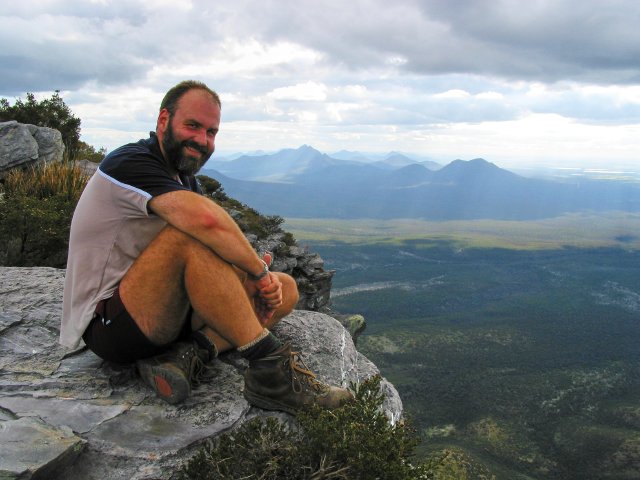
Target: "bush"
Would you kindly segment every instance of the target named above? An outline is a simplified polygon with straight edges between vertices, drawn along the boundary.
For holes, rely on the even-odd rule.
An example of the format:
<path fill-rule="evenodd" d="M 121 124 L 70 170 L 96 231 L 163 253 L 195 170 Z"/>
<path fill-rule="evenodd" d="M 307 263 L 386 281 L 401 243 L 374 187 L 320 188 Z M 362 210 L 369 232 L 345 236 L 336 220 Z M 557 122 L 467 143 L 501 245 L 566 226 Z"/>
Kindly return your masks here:
<path fill-rule="evenodd" d="M 0 245 L 4 245 L 5 250 L 0 252 L 1 264 L 12 266 L 41 266 L 64 267 L 66 263 L 70 227 L 72 215 L 80 195 L 88 179 L 81 169 L 68 162 L 55 162 L 36 166 L 26 170 L 14 169 L 4 179 L 3 191 L 0 197 Z"/>
<path fill-rule="evenodd" d="M 483 465 L 472 459 L 462 451 L 451 449 L 445 449 L 431 456 L 426 464 L 429 473 L 425 478 L 431 480 L 496 480 L 496 477 Z"/>
<path fill-rule="evenodd" d="M 413 465 L 410 460 L 418 440 L 407 427 L 399 423 L 392 425 L 380 409 L 383 397 L 380 391 L 380 377 L 373 377 L 360 385 L 355 392 L 356 401 L 331 411 L 314 408 L 300 413 L 297 418 L 300 430 L 289 430 L 273 418 L 252 420 L 234 432 L 224 435 L 201 450 L 183 469 L 181 478 L 190 480 L 273 479 L 295 480 L 312 479 L 383 479 L 395 480 L 429 478 L 427 469 L 421 465 Z"/>

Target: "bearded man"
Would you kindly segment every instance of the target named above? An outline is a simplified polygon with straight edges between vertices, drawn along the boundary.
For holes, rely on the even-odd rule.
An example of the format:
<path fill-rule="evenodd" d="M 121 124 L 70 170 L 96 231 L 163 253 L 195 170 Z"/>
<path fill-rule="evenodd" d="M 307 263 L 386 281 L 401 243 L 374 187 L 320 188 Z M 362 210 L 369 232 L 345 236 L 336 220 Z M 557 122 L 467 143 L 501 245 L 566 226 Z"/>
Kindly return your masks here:
<path fill-rule="evenodd" d="M 333 408 L 353 397 L 348 390 L 321 384 L 309 371 L 298 366 L 289 344 L 283 344 L 268 330 L 295 307 L 299 295 L 293 277 L 269 270 L 270 256 L 259 257 L 226 211 L 201 193 L 194 176 L 213 153 L 221 117 L 220 97 L 201 82 L 189 80 L 170 88 L 161 103 L 156 128 L 149 138 L 122 146 L 106 156 L 82 194 L 72 220 L 64 296 L 60 343 L 75 349 L 82 341 L 101 358 L 115 363 L 135 363 L 142 379 L 170 404 L 180 402 L 188 396 L 201 365 L 214 360 L 220 353 L 234 348 L 250 362 L 245 374 L 244 396 L 257 407 L 292 412 L 312 404 Z"/>

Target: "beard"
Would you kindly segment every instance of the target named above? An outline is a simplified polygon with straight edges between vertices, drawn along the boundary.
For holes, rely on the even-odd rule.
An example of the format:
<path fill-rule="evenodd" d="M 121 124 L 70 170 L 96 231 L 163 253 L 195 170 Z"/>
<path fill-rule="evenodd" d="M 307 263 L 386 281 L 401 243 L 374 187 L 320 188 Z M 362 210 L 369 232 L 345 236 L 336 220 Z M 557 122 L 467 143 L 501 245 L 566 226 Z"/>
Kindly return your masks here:
<path fill-rule="evenodd" d="M 212 155 L 213 151 L 209 152 L 206 148 L 191 140 L 178 141 L 175 137 L 172 125 L 172 119 L 169 119 L 168 125 L 163 139 L 162 144 L 168 162 L 173 167 L 181 174 L 186 175 L 195 175 L 202 167 Z M 184 150 L 187 146 L 201 153 L 198 157 L 188 153 Z"/>

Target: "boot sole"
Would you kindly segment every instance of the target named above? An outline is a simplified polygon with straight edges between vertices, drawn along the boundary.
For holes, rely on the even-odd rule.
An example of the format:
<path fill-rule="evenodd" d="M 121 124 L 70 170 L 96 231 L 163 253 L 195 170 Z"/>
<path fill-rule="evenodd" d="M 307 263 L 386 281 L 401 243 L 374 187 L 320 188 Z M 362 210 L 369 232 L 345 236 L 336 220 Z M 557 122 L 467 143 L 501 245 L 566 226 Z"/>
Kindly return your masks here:
<path fill-rule="evenodd" d="M 156 393 L 158 397 L 170 404 L 178 403 L 184 400 L 190 395 L 191 391 L 189 383 L 185 381 L 184 377 L 170 370 L 160 367 L 142 364 L 144 365 L 138 365 L 138 370 L 140 375 L 146 384 L 150 386 Z"/>
<path fill-rule="evenodd" d="M 257 395 L 245 389 L 243 393 L 245 398 L 251 405 L 267 410 L 272 410 L 283 411 L 290 414 L 295 415 L 299 409 L 291 406 L 291 405 L 283 403 L 268 397 Z"/>

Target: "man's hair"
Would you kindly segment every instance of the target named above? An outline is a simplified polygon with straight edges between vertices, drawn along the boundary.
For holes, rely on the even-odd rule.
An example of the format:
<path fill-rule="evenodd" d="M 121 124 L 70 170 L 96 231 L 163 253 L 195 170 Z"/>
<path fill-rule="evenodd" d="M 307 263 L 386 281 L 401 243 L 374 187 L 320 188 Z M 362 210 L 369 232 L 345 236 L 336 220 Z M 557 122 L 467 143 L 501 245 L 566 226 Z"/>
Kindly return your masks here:
<path fill-rule="evenodd" d="M 202 82 L 194 80 L 185 80 L 172 87 L 165 95 L 160 105 L 160 111 L 166 108 L 172 116 L 175 113 L 177 104 L 181 97 L 187 92 L 194 89 L 204 90 L 211 95 L 213 101 L 221 108 L 221 102 L 217 93 L 209 88 L 207 85 Z"/>

